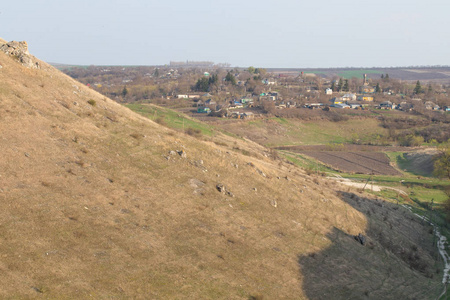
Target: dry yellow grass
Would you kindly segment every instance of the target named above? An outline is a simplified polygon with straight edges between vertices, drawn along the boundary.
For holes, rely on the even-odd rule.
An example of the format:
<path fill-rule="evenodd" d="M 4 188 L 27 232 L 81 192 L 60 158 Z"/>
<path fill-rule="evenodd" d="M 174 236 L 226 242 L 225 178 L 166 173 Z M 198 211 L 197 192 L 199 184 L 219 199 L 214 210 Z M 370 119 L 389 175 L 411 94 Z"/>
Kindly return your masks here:
<path fill-rule="evenodd" d="M 384 291 L 387 300 L 390 294 L 405 298 L 428 290 L 438 279 L 431 280 L 402 261 L 371 233 L 383 221 L 371 217 L 384 212 L 366 213 L 376 204 L 373 199 L 364 200 L 365 209 L 358 209 L 349 194 L 341 195 L 334 183 L 308 176 L 301 170 L 284 162 L 271 160 L 268 149 L 254 143 L 219 134 L 204 140 L 175 132 L 140 116 L 73 80 L 44 63 L 42 71 L 26 69 L 9 57 L 0 52 L 0 152 L 0 272 L 0 298 L 37 298 L 64 299 L 83 298 L 110 299 L 247 299 L 260 294 L 266 299 L 329 299 L 327 286 L 337 290 L 334 299 L 348 299 L 348 285 L 358 277 L 358 284 L 351 289 L 351 293 Z M 431 241 L 424 226 L 416 226 L 413 233 L 398 237 L 404 246 L 417 241 L 425 261 L 432 265 L 431 250 L 420 245 Z M 361 246 L 351 238 L 360 232 L 372 236 L 373 249 Z M 323 268 L 340 276 L 336 286 L 319 276 Z M 347 262 L 357 259 L 364 261 L 367 269 L 344 273 L 353 266 Z M 399 223 L 417 224 L 402 212 Z M 233 195 L 220 193 L 215 186 L 222 183 Z M 389 284 L 390 273 L 405 281 Z M 396 215 L 394 208 L 389 208 L 389 214 Z M 385 281 L 382 289 L 376 285 Z"/>

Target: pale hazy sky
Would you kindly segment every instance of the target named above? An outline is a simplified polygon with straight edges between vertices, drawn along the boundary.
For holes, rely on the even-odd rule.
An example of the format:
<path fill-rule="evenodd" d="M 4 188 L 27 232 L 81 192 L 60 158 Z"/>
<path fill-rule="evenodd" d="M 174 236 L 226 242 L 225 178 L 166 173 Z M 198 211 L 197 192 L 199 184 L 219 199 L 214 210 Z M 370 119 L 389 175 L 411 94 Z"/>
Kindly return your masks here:
<path fill-rule="evenodd" d="M 18 1 L 4 1 L 0 6 L 0 37 L 6 40 L 24 40 L 28 42 L 30 53 L 48 62 L 91 65 L 158 65 L 167 64 L 171 61 L 204 60 L 244 67 L 379 67 L 421 65 L 450 65 L 450 0 L 307 0 L 190 0 L 22 0 Z"/>

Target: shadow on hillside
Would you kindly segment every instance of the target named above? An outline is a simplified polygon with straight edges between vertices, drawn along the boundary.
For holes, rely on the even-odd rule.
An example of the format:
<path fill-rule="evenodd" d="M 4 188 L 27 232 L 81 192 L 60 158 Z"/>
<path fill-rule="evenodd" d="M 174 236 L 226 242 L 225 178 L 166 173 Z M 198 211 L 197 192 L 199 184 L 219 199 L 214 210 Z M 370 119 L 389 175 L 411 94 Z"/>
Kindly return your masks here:
<path fill-rule="evenodd" d="M 418 159 L 417 155 L 412 154 L 408 159 L 408 153 L 402 153 L 404 154 L 397 157 L 397 163 L 400 168 L 417 176 L 432 177 L 434 168 L 434 162 L 433 155 L 428 155 L 424 158 L 425 155 L 423 153 Z"/>
<path fill-rule="evenodd" d="M 365 215 L 368 222 L 366 232 L 362 233 L 366 238 L 364 246 L 352 236 L 335 227 L 331 231 L 327 236 L 332 241 L 332 246 L 322 251 L 298 257 L 298 262 L 303 284 L 303 289 L 308 299 L 433 299 L 443 290 L 439 278 L 442 274 L 436 274 L 435 262 L 432 257 L 437 258 L 437 253 L 432 244 L 432 235 L 428 224 L 424 224 L 404 208 L 385 201 L 362 198 L 355 194 L 341 192 L 341 199 Z"/>

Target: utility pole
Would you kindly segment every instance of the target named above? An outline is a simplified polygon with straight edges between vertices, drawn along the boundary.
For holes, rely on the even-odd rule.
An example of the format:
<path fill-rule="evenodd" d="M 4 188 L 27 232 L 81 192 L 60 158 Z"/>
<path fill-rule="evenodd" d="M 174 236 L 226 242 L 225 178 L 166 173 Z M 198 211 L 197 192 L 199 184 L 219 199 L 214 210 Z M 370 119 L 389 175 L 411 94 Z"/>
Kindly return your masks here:
<path fill-rule="evenodd" d="M 373 173 L 372 171 L 371 180 L 371 190 L 373 193 Z"/>
<path fill-rule="evenodd" d="M 373 173 L 373 171 L 368 178 L 363 188 L 363 190 L 364 190 L 369 181 L 373 180 L 372 179 Z M 372 192 L 373 190 L 373 181 L 372 183 Z"/>
<path fill-rule="evenodd" d="M 434 198 L 432 198 L 430 208 L 430 218 L 429 216 L 430 223 L 433 227 L 433 246 L 436 245 L 436 225 L 433 225 L 433 210 Z"/>
<path fill-rule="evenodd" d="M 432 222 L 432 215 L 433 217 L 432 212 L 433 208 L 434 198 L 432 198 L 430 206 L 429 220 L 431 224 Z"/>

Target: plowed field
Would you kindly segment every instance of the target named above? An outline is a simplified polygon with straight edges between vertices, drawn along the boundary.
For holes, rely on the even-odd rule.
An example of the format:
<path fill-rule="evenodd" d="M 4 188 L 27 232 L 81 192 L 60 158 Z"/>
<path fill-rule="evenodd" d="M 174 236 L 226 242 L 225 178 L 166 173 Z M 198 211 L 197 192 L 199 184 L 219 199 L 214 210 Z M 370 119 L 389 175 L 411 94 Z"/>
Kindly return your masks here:
<path fill-rule="evenodd" d="M 391 166 L 389 159 L 383 152 L 355 152 L 333 151 L 302 151 L 303 154 L 310 156 L 335 169 L 348 173 L 372 174 L 381 175 L 400 175 L 401 173 Z"/>

